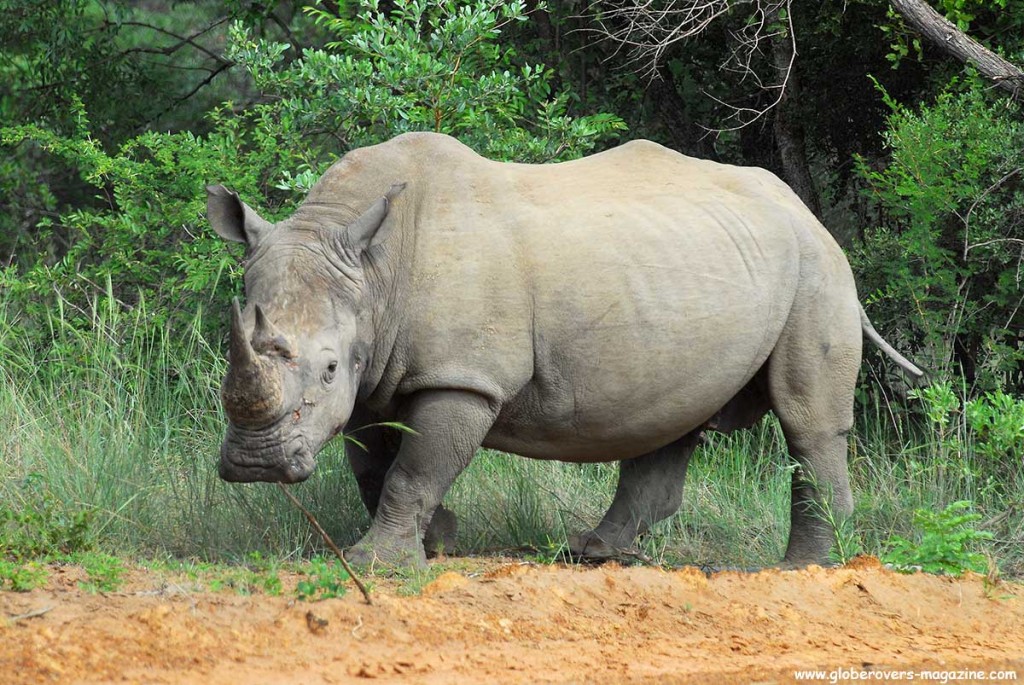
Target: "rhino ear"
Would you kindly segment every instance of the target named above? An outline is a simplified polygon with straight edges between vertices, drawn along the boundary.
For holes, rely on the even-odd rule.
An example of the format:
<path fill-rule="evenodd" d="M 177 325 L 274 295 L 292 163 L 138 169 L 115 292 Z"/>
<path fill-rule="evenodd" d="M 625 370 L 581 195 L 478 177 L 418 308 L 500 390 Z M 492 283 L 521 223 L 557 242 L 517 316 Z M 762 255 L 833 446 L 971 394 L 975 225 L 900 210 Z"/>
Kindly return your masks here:
<path fill-rule="evenodd" d="M 387 216 L 392 202 L 406 188 L 406 183 L 392 185 L 385 195 L 378 200 L 358 218 L 346 228 L 347 245 L 359 251 L 363 251 L 372 245 L 380 242 L 385 236 L 385 232 L 379 230 Z"/>
<path fill-rule="evenodd" d="M 214 230 L 225 240 L 253 245 L 273 226 L 241 201 L 237 194 L 221 185 L 207 186 L 207 217 Z"/>

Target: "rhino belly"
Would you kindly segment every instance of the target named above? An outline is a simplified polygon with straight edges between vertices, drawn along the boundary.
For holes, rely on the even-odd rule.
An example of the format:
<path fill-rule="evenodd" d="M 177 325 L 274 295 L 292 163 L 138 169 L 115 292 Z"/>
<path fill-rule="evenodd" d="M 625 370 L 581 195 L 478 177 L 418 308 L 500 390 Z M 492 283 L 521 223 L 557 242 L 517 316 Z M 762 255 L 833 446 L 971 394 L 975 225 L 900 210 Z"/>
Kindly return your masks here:
<path fill-rule="evenodd" d="M 725 332 L 719 337 L 701 337 L 681 326 L 669 330 L 626 338 L 610 335 L 607 340 L 580 340 L 538 355 L 534 377 L 512 400 L 506 403 L 484 445 L 533 458 L 581 462 L 607 461 L 631 458 L 650 452 L 700 427 L 744 387 L 764 362 L 777 331 L 762 329 L 754 333 Z"/>

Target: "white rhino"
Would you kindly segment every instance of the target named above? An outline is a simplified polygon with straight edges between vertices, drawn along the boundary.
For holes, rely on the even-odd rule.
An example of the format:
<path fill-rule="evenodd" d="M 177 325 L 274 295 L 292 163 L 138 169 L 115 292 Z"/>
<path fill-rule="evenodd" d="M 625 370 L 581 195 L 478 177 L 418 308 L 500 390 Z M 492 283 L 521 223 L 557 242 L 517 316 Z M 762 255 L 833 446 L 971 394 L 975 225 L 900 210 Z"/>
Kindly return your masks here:
<path fill-rule="evenodd" d="M 834 539 L 817 506 L 827 498 L 837 517 L 853 510 L 846 458 L 864 332 L 912 376 L 923 373 L 877 337 L 860 305 L 848 261 L 831 236 L 784 183 L 767 171 L 688 158 L 652 142 L 638 141 L 576 161 L 546 165 L 495 163 L 445 135 L 416 133 L 348 153 L 323 176 L 291 218 L 272 226 L 221 185 L 208 188 L 208 218 L 221 237 L 245 243 L 245 311 L 234 305 L 229 368 L 221 393 L 229 423 L 220 459 L 220 477 L 232 481 L 300 481 L 311 475 L 317 452 L 338 432 L 383 420 L 402 421 L 416 431 L 390 443 L 380 428 L 359 434 L 368 449 L 346 448 L 373 525 L 347 555 L 356 563 L 423 564 L 425 548 L 451 536 L 455 518 L 440 505 L 448 489 L 481 445 L 533 458 L 579 462 L 622 461 L 614 502 L 596 529 L 572 538 L 575 553 L 600 557 L 629 546 L 650 524 L 677 511 L 688 462 L 703 428 L 727 431 L 750 425 L 770 409 L 777 415 L 799 469 L 793 474 L 790 536 L 784 565 L 823 561 Z"/>

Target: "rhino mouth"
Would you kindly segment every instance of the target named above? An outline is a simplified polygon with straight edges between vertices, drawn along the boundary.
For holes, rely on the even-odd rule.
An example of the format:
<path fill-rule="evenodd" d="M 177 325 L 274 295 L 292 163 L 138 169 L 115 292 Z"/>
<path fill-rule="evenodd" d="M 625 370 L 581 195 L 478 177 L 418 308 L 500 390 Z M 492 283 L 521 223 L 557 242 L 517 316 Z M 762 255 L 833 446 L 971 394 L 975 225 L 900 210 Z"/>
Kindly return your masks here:
<path fill-rule="evenodd" d="M 306 480 L 312 473 L 316 465 L 315 454 L 305 437 L 297 436 L 286 439 L 279 435 L 270 435 L 229 426 L 227 434 L 221 448 L 219 470 L 219 476 L 227 482 L 269 482 L 294 483 Z"/>

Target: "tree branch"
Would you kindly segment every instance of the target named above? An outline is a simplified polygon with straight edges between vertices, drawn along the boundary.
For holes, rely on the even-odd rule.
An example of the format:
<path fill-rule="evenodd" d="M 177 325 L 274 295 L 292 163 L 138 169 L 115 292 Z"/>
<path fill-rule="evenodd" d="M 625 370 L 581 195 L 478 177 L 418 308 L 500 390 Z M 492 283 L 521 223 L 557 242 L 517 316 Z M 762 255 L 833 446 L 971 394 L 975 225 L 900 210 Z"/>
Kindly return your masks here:
<path fill-rule="evenodd" d="M 961 61 L 975 66 L 982 75 L 990 80 L 997 86 L 1017 96 L 1024 87 L 1024 72 L 1021 68 L 1006 60 L 971 38 L 922 0 L 891 0 L 892 6 L 909 25 L 945 52 Z"/>
<path fill-rule="evenodd" d="M 153 51 L 165 54 L 171 54 L 185 45 L 188 45 L 205 54 L 217 62 L 222 64 L 229 61 L 197 42 L 196 39 L 231 19 L 231 16 L 225 16 L 214 21 L 206 27 L 189 36 L 182 36 L 163 28 L 148 23 L 136 21 L 125 21 L 114 25 L 121 26 L 130 26 L 148 29 L 168 36 L 178 41 L 175 45 Z"/>
<path fill-rule="evenodd" d="M 640 75 L 652 81 L 659 77 L 659 69 L 671 47 L 680 42 L 699 36 L 731 13 L 742 11 L 746 18 L 739 28 L 729 32 L 733 43 L 721 70 L 739 74 L 741 81 L 749 80 L 757 89 L 757 99 L 767 93 L 769 101 L 764 105 L 746 106 L 728 103 L 708 94 L 711 99 L 733 111 L 727 120 L 732 124 L 715 130 L 719 132 L 738 130 L 755 122 L 781 103 L 791 74 L 796 54 L 795 34 L 791 14 L 792 0 L 594 0 L 587 10 L 599 28 L 591 30 L 618 45 L 613 57 L 620 51 L 626 52 L 626 63 Z M 789 56 L 788 60 L 771 59 L 781 41 L 789 44 L 783 52 Z"/>
<path fill-rule="evenodd" d="M 207 77 L 200 82 L 186 94 L 177 98 L 156 115 L 148 119 L 140 128 L 146 128 L 154 122 L 160 119 L 175 108 L 189 99 L 209 84 L 221 73 L 233 66 L 234 62 L 225 61 L 219 65 L 216 69 L 210 71 Z"/>

